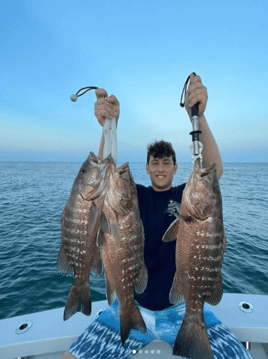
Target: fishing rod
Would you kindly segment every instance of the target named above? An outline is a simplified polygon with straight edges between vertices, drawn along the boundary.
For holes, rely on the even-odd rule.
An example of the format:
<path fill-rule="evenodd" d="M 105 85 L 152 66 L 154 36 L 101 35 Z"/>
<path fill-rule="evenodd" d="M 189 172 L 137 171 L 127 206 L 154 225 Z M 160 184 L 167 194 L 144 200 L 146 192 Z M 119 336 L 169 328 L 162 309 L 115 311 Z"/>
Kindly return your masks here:
<path fill-rule="evenodd" d="M 116 165 L 117 157 L 117 141 L 116 124 L 116 120 L 117 119 L 113 118 L 111 120 L 107 119 L 105 119 L 102 131 L 102 134 L 104 138 L 103 158 L 107 158 L 110 153 Z M 80 96 L 84 95 L 87 92 L 93 89 L 98 89 L 98 87 L 92 86 L 87 86 L 89 87 L 84 87 L 78 90 L 76 93 L 71 95 L 70 98 L 72 102 L 76 102 Z"/>
<path fill-rule="evenodd" d="M 192 163 L 194 164 L 195 161 L 198 157 L 200 160 L 200 167 L 202 167 L 202 155 L 203 145 L 199 139 L 199 134 L 203 133 L 202 132 L 199 127 L 199 112 L 198 108 L 199 102 L 198 102 L 192 107 L 191 108 L 191 121 L 193 129 L 190 133 L 192 137 L 192 145 L 191 143 L 190 148 L 192 155 Z M 190 79 L 190 74 L 187 78 L 183 88 L 181 97 L 180 106 L 183 107 L 185 106 L 185 97 L 187 89 L 187 86 Z M 183 94 L 184 96 L 184 102 L 182 102 Z M 193 71 L 193 75 L 196 76 L 196 75 Z"/>

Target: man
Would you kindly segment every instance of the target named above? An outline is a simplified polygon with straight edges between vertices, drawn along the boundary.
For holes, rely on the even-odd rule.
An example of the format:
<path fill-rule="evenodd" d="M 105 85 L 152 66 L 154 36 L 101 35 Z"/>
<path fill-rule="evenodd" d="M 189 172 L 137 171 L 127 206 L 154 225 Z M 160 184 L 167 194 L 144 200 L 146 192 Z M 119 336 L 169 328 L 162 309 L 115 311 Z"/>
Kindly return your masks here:
<path fill-rule="evenodd" d="M 178 312 L 183 315 L 185 308 L 181 304 L 175 305 L 169 302 L 169 295 L 175 272 L 175 251 L 176 241 L 166 243 L 162 241 L 162 236 L 175 218 L 165 212 L 171 199 L 180 204 L 185 183 L 178 186 L 172 186 L 173 177 L 177 170 L 176 156 L 171 144 L 164 141 L 159 141 L 148 146 L 146 172 L 150 177 L 152 185 L 148 187 L 137 184 L 138 199 L 141 218 L 144 226 L 145 238 L 144 258 L 148 273 L 148 282 L 146 290 L 141 294 L 134 293 L 134 297 L 144 318 L 151 318 L 146 320 L 147 335 L 132 329 L 123 349 L 120 340 L 118 322 L 118 302 L 116 301 L 102 313 L 72 345 L 64 355 L 62 359 L 75 358 L 81 359 L 92 358 L 131 358 L 133 349 L 137 350 L 141 349 L 154 339 L 161 339 L 172 345 L 178 332 L 181 322 Z M 199 102 L 199 125 L 202 132 L 199 139 L 203 144 L 203 167 L 209 167 L 212 162 L 217 162 L 217 177 L 221 177 L 223 170 L 221 158 L 217 144 L 208 126 L 204 113 L 208 99 L 207 90 L 203 85 L 200 77 L 191 74 L 189 86 L 185 101 L 186 109 L 190 118 L 192 106 Z M 221 358 L 247 358 L 251 357 L 240 343 L 224 325 L 210 312 L 204 312 L 205 320 L 213 352 L 219 352 Z M 102 127 L 106 118 L 110 119 L 115 117 L 118 123 L 119 113 L 119 103 L 115 96 L 107 97 L 106 91 L 99 88 L 96 92 L 95 114 Z M 225 348 L 222 343 L 220 350 L 216 347 L 217 331 L 225 332 L 221 337 L 221 343 L 225 340 Z M 104 139 L 102 137 L 98 156 L 102 158 L 103 154 Z M 222 351 L 226 352 L 224 357 Z"/>

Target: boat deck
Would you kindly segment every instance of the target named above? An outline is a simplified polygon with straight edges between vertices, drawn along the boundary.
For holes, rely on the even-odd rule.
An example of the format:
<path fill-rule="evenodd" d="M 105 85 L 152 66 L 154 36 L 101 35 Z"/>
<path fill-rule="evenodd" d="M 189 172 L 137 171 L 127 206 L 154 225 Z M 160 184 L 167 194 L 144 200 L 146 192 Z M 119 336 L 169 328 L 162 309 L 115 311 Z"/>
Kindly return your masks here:
<path fill-rule="evenodd" d="M 7 359 L 23 358 L 24 359 L 59 359 L 63 353 L 71 344 L 90 324 L 96 317 L 99 310 L 105 309 L 108 305 L 107 301 L 100 301 L 92 303 L 92 313 L 89 318 L 80 313 L 78 313 L 65 322 L 63 320 L 63 314 L 64 308 L 62 308 L 15 317 L 0 321 L 0 358 Z M 268 296 L 263 295 L 237 294 L 227 294 L 223 295 L 221 302 L 215 307 L 209 306 L 212 311 L 236 336 L 242 342 L 247 342 L 251 343 L 251 348 L 249 351 L 254 359 L 268 359 Z M 167 343 L 159 341 L 154 341 L 144 348 L 141 353 L 137 353 L 134 357 L 138 359 L 153 358 L 175 358 L 172 354 L 172 348 Z M 246 303 L 243 310 L 240 309 L 242 303 Z M 21 334 L 15 333 L 17 328 Z"/>

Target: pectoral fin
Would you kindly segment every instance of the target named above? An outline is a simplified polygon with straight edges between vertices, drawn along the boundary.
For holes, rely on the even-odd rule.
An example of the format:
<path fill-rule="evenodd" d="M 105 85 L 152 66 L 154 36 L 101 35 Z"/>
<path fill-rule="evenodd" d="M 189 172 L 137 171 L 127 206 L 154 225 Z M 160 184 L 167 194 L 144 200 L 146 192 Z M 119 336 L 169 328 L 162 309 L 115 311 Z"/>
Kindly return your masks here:
<path fill-rule="evenodd" d="M 101 217 L 101 228 L 103 232 L 108 233 L 110 232 L 110 223 L 105 212 L 103 210 Z"/>
<path fill-rule="evenodd" d="M 64 251 L 64 248 L 62 244 L 58 253 L 57 262 L 57 269 L 59 273 L 63 273 L 68 275 L 74 272 L 74 268 L 69 265 L 68 260 Z"/>
<path fill-rule="evenodd" d="M 172 286 L 169 295 L 169 299 L 171 303 L 176 304 L 182 303 L 184 301 L 184 297 L 183 294 L 180 293 L 180 291 L 177 280 L 177 272 L 175 272 L 175 273 Z"/>
<path fill-rule="evenodd" d="M 98 251 L 98 255 L 96 260 L 94 264 L 91 269 L 91 272 L 95 274 L 96 275 L 102 275 L 103 273 L 103 267 L 101 257 L 99 250 Z"/>
<path fill-rule="evenodd" d="M 106 290 L 106 294 L 108 302 L 109 305 L 113 305 L 112 304 L 116 298 L 116 294 L 114 289 L 111 284 L 108 277 L 107 273 L 105 271 L 105 276 Z"/>
<path fill-rule="evenodd" d="M 88 224 L 88 235 L 90 236 L 95 225 L 97 221 L 98 215 L 98 210 L 94 204 L 93 204 L 90 210 Z"/>
<path fill-rule="evenodd" d="M 100 227 L 99 232 L 97 237 L 97 241 L 96 243 L 97 247 L 101 248 L 104 244 L 105 242 L 104 234 L 101 228 Z"/>
<path fill-rule="evenodd" d="M 172 222 L 172 223 L 167 230 L 163 236 L 162 239 L 163 242 L 169 242 L 175 240 L 177 238 L 177 234 L 179 226 L 179 218 L 176 219 L 176 220 Z"/>
<path fill-rule="evenodd" d="M 136 281 L 136 283 L 134 287 L 136 293 L 140 294 L 143 293 L 147 286 L 148 282 L 148 272 L 145 264 L 144 261 L 143 261 L 139 275 Z"/>
<path fill-rule="evenodd" d="M 117 251 L 119 251 L 120 238 L 120 234 L 118 224 L 116 220 L 115 220 L 111 223 L 110 223 L 112 235 L 114 240 Z"/>

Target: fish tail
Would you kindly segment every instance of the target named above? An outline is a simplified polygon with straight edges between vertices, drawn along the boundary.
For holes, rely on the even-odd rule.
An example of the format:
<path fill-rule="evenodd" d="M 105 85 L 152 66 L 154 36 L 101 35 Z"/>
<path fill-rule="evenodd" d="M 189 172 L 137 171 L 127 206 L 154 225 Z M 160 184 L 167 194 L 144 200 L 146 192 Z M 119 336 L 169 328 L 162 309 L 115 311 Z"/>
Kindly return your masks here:
<path fill-rule="evenodd" d="M 195 359 L 213 359 L 213 355 L 211 349 L 210 343 L 208 337 L 207 331 L 203 317 L 199 319 L 186 312 L 185 316 L 175 341 L 173 349 L 173 355 L 175 355 Z"/>
<path fill-rule="evenodd" d="M 73 283 L 69 293 L 65 307 L 64 314 L 64 320 L 68 319 L 77 312 L 81 312 L 86 315 L 89 316 L 91 313 L 91 299 L 90 292 L 89 283 L 88 281 L 80 285 L 80 283 Z"/>
<path fill-rule="evenodd" d="M 134 303 L 135 304 L 130 307 L 130 306 L 125 310 L 120 311 L 120 334 L 123 347 L 130 333 L 131 329 L 134 329 L 139 330 L 144 333 L 148 332 L 147 331 L 146 325 L 137 305 Z"/>

